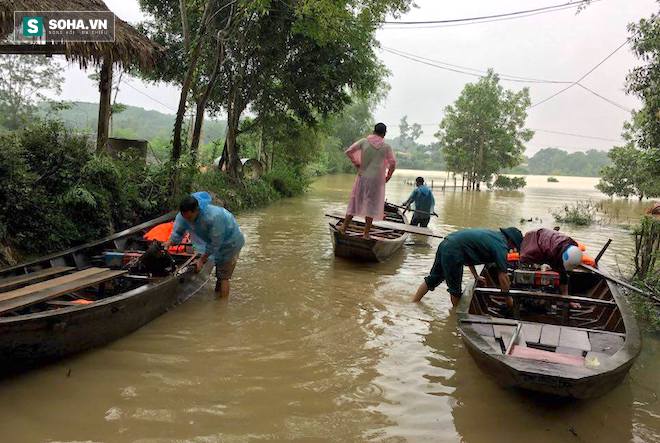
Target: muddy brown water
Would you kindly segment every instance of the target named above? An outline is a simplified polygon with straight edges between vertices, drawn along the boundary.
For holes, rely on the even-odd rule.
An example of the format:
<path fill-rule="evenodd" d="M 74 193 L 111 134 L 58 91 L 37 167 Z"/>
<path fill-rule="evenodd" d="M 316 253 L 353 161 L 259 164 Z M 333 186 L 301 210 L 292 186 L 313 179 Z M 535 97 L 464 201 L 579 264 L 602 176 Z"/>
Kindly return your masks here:
<path fill-rule="evenodd" d="M 410 304 L 408 299 L 430 267 L 439 240 L 410 239 L 411 244 L 385 264 L 363 265 L 334 259 L 324 211 L 344 209 L 353 179 L 349 174 L 319 178 L 305 196 L 281 201 L 267 208 L 238 217 L 248 240 L 235 274 L 232 298 L 227 302 L 214 300 L 210 284 L 207 290 L 129 336 L 110 345 L 16 377 L 0 381 L 0 442 L 78 441 L 151 442 L 351 441 L 580 442 L 660 442 L 660 342 L 656 336 L 644 336 L 643 352 L 623 384 L 601 398 L 587 401 L 563 401 L 502 388 L 477 368 L 461 342 L 444 286 L 427 296 L 421 305 Z M 593 187 L 596 179 L 559 177 L 560 183 L 547 183 L 546 177 L 529 177 L 525 192 L 460 192 L 435 190 L 438 215 L 430 226 L 444 234 L 460 227 L 518 225 L 520 218 L 531 219 L 522 229 L 555 225 L 549 210 L 575 200 L 604 199 Z M 585 243 L 593 256 L 608 237 L 615 240 L 602 261 L 612 268 L 627 266 L 633 242 L 624 224 L 636 219 L 644 206 L 634 202 L 606 202 L 607 220 L 588 228 L 561 227 Z M 388 200 L 400 203 L 412 190 L 403 180 L 415 178 L 416 171 L 399 171 L 387 187 Z M 438 185 L 445 174 L 424 173 Z"/>

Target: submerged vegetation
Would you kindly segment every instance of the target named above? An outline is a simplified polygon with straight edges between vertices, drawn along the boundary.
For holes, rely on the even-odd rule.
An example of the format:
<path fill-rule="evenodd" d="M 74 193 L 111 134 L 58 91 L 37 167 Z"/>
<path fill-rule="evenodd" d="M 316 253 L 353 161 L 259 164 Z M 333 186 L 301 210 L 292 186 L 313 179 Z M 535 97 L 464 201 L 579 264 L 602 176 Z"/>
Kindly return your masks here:
<path fill-rule="evenodd" d="M 595 221 L 597 206 L 594 202 L 588 200 L 586 201 L 577 201 L 571 204 L 567 204 L 560 208 L 552 210 L 551 212 L 556 222 L 572 224 L 580 226 L 587 226 L 591 224 Z"/>
<path fill-rule="evenodd" d="M 639 317 L 646 321 L 650 329 L 656 332 L 660 332 L 660 288 L 660 219 L 652 216 L 644 216 L 633 232 L 635 239 L 635 253 L 633 261 L 634 266 L 633 281 L 655 299 L 634 293 L 633 298 L 635 310 Z"/>
<path fill-rule="evenodd" d="M 503 175 L 498 175 L 495 181 L 491 185 L 489 182 L 489 187 L 496 189 L 500 189 L 509 191 L 513 190 L 517 190 L 525 187 L 527 183 L 525 177 L 510 177 Z"/>

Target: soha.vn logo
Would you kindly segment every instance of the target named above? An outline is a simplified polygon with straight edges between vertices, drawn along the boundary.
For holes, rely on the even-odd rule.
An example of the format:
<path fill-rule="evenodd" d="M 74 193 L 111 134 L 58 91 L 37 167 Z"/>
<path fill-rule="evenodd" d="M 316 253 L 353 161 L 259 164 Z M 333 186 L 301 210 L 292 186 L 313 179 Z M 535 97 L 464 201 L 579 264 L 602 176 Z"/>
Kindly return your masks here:
<path fill-rule="evenodd" d="M 22 26 L 23 36 L 30 37 L 44 37 L 44 22 L 43 17 L 26 16 L 23 17 Z"/>

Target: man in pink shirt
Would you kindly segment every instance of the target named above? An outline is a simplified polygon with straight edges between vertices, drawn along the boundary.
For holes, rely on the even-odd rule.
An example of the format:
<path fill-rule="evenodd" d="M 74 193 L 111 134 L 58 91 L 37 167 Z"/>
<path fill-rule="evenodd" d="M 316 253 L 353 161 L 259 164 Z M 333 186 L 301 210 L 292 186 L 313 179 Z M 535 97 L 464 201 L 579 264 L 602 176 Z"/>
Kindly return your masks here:
<path fill-rule="evenodd" d="M 359 140 L 346 150 L 346 154 L 359 171 L 354 184 L 345 219 L 340 231 L 344 234 L 354 216 L 363 216 L 366 220 L 363 237 L 368 240 L 371 227 L 374 220 L 384 220 L 385 183 L 391 178 L 396 166 L 396 161 L 392 148 L 384 140 L 387 128 L 385 124 L 379 123 L 375 125 L 374 132 L 366 138 Z"/>

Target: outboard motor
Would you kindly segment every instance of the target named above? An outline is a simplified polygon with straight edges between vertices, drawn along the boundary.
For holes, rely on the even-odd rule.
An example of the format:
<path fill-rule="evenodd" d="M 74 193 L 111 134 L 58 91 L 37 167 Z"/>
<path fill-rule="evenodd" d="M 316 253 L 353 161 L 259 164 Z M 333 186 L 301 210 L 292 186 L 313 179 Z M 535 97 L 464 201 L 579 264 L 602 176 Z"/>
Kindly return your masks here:
<path fill-rule="evenodd" d="M 139 259 L 137 266 L 138 271 L 144 273 L 154 276 L 160 277 L 169 275 L 173 273 L 176 267 L 176 264 L 174 260 L 163 247 L 162 243 L 158 241 L 153 241 L 149 246 L 146 251 Z"/>

